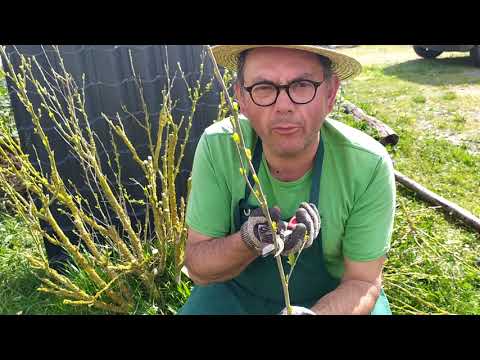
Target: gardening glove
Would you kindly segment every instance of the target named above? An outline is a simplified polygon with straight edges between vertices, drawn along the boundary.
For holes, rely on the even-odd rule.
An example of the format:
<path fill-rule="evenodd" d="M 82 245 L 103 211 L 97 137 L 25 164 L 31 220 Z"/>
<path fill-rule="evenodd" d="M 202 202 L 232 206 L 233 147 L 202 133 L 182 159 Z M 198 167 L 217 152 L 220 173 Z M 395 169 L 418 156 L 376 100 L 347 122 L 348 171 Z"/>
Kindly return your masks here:
<path fill-rule="evenodd" d="M 291 306 L 292 310 L 291 316 L 292 315 L 317 315 L 313 311 L 307 308 L 298 306 Z M 285 308 L 278 314 L 281 315 L 288 315 L 287 310 L 287 308 Z"/>
<path fill-rule="evenodd" d="M 286 256 L 297 253 L 302 247 L 306 235 L 308 236 L 304 248 L 308 248 L 312 245 L 313 241 L 319 234 L 321 222 L 318 210 L 314 203 L 310 203 L 302 202 L 296 212 L 295 219 L 296 217 L 296 223 L 291 233 L 284 233 L 284 250 L 282 251 L 282 255 Z"/>
<path fill-rule="evenodd" d="M 261 208 L 258 208 L 253 210 L 245 223 L 241 227 L 240 232 L 242 240 L 244 241 L 246 245 L 260 255 L 265 246 L 273 244 L 273 236 L 267 219 L 264 215 Z M 276 207 L 269 209 L 270 217 L 277 225 L 277 233 L 280 234 L 286 229 L 286 224 L 280 218 L 280 209 Z"/>

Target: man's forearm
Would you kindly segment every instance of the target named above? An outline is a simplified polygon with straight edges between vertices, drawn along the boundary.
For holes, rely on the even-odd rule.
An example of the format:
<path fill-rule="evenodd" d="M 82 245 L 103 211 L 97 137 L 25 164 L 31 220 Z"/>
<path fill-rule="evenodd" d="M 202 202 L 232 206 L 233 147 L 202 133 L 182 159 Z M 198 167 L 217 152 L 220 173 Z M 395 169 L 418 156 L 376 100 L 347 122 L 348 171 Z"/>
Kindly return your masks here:
<path fill-rule="evenodd" d="M 220 282 L 228 280 L 235 277 L 243 271 L 247 265 L 251 263 L 257 256 L 252 250 L 248 248 L 242 240 L 239 232 L 226 237 L 207 240 L 191 245 L 187 246 L 186 253 L 186 266 L 190 276 L 196 284 L 205 285 L 215 282 Z"/>
<path fill-rule="evenodd" d="M 361 315 L 366 315 L 371 313 L 380 294 L 380 290 L 379 286 L 368 282 L 355 280 L 348 280 L 340 284 L 338 288 L 321 298 L 312 308 L 314 312 L 320 315 L 331 315 L 336 314 L 340 315 L 344 314 Z"/>

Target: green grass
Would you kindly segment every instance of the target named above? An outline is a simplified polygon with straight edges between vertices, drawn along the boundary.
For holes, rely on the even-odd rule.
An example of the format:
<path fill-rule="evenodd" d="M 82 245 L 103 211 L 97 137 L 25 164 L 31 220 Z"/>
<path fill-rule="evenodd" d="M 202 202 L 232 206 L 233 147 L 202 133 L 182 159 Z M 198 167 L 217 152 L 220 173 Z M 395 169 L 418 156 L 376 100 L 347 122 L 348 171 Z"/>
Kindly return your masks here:
<path fill-rule="evenodd" d="M 401 185 L 397 185 L 397 208 L 391 249 L 385 268 L 385 290 L 395 313 L 406 314 L 413 312 L 433 313 L 480 314 L 480 269 L 476 264 L 480 254 L 480 235 L 438 209 L 416 198 L 415 194 Z M 400 142 L 395 148 L 388 147 L 397 169 L 437 193 L 475 213 L 480 214 L 480 206 L 477 193 L 480 186 L 480 155 L 474 155 L 461 146 L 456 146 L 445 140 L 438 140 L 432 137 L 418 138 L 416 133 L 404 129 L 400 133 Z M 365 125 L 357 122 L 349 115 L 340 115 L 336 117 L 357 128 L 365 129 Z M 378 134 L 368 128 L 367 132 L 374 137 Z"/>
<path fill-rule="evenodd" d="M 59 314 L 88 315 L 108 314 L 107 312 L 93 308 L 65 305 L 60 298 L 36 290 L 43 285 L 39 278 L 41 273 L 31 268 L 24 254 L 38 254 L 38 250 L 34 247 L 32 239 L 22 221 L 10 215 L 0 214 L 0 314 L 37 314 L 52 315 Z M 168 295 L 166 299 L 166 313 L 173 313 L 181 306 L 189 294 L 191 284 L 184 276 L 180 285 L 160 279 L 164 284 L 165 291 Z M 133 314 L 157 314 L 160 306 L 146 299 L 139 283 L 129 282 L 133 290 L 133 296 L 136 302 Z M 69 276 L 75 284 L 90 293 L 95 293 L 96 288 L 87 275 L 72 266 L 68 268 Z"/>
<path fill-rule="evenodd" d="M 368 52 L 377 53 L 376 47 L 360 47 L 355 50 L 366 60 L 363 74 L 344 85 L 343 93 L 346 99 L 358 105 L 369 114 L 375 116 L 395 130 L 400 137 L 398 145 L 388 149 L 395 163 L 395 168 L 429 189 L 463 207 L 474 214 L 480 217 L 480 201 L 478 197 L 480 186 L 480 160 L 478 110 L 480 99 L 480 72 L 471 66 L 465 56 L 442 55 L 443 59 L 429 60 L 410 58 L 409 47 L 385 48 L 386 53 L 391 50 L 400 60 L 379 61 L 368 57 Z M 391 251 L 385 267 L 385 288 L 395 314 L 423 313 L 480 314 L 480 268 L 477 263 L 480 256 L 480 235 L 443 212 L 420 200 L 409 190 L 398 184 L 397 189 L 398 202 Z M 355 121 L 350 115 L 338 114 L 337 118 L 376 137 L 376 132 Z"/>
<path fill-rule="evenodd" d="M 415 103 L 422 104 L 426 103 L 426 99 L 425 96 L 421 95 L 417 95 L 412 97 L 412 101 Z"/>
<path fill-rule="evenodd" d="M 21 222 L 14 218 L 4 214 L 0 218 L 0 314 L 51 314 L 57 313 L 62 304 L 55 298 L 41 293 L 35 290 L 42 284 L 35 276 L 24 255 L 25 252 L 31 252 L 34 250 L 29 237 Z"/>
<path fill-rule="evenodd" d="M 0 215 L 0 314 L 95 314 L 104 313 L 84 307 L 82 308 L 63 304 L 61 299 L 52 295 L 36 291 L 42 284 L 36 271 L 29 266 L 25 253 L 34 254 L 38 253 L 26 228 L 20 220 L 12 216 L 5 214 Z"/>
<path fill-rule="evenodd" d="M 456 92 L 449 91 L 442 95 L 444 96 L 440 97 L 444 100 L 450 101 L 448 100 L 453 100 L 457 99 L 457 97 L 455 93 Z"/>

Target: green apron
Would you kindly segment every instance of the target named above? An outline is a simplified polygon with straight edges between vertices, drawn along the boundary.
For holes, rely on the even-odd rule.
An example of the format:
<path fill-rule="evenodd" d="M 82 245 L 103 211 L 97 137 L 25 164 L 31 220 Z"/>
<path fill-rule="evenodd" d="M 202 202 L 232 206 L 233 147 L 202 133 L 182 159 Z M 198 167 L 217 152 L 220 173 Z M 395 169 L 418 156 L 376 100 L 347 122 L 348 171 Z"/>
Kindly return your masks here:
<path fill-rule="evenodd" d="M 178 312 L 179 315 L 261 314 L 265 315 L 278 314 L 285 306 L 283 292 L 276 261 L 272 255 L 264 258 L 260 256 L 255 259 L 241 274 L 230 280 L 205 286 L 194 286 L 186 303 Z M 292 305 L 310 308 L 322 297 L 339 286 L 340 280 L 332 277 L 325 266 L 323 254 L 322 235 L 320 230 L 318 237 L 309 248 L 303 250 L 290 279 L 289 284 L 290 301 Z M 323 142 L 321 140 L 317 151 L 313 173 L 310 195 L 310 202 L 318 206 L 320 183 L 324 152 Z M 234 232 L 239 231 L 241 226 L 248 218 L 249 212 L 255 208 L 247 203 L 251 192 L 246 185 L 244 198 L 240 200 L 235 212 L 235 225 Z M 391 314 L 387 298 L 382 291 L 371 314 Z M 259 137 L 253 155 L 253 166 L 258 173 L 262 155 L 262 144 Z M 291 268 L 285 256 L 281 256 L 284 270 L 287 274 Z M 248 176 L 253 184 L 252 173 Z"/>

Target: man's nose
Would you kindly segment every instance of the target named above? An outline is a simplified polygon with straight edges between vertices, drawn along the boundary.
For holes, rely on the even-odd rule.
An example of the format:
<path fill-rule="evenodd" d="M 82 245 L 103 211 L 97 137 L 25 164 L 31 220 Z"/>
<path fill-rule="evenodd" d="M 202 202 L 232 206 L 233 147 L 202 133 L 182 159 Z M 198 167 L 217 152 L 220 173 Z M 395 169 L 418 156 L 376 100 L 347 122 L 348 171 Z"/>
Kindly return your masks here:
<path fill-rule="evenodd" d="M 277 113 L 278 112 L 288 112 L 293 111 L 295 105 L 290 98 L 287 93 L 287 89 L 280 89 L 280 92 L 278 96 L 277 100 L 275 104 Z"/>

